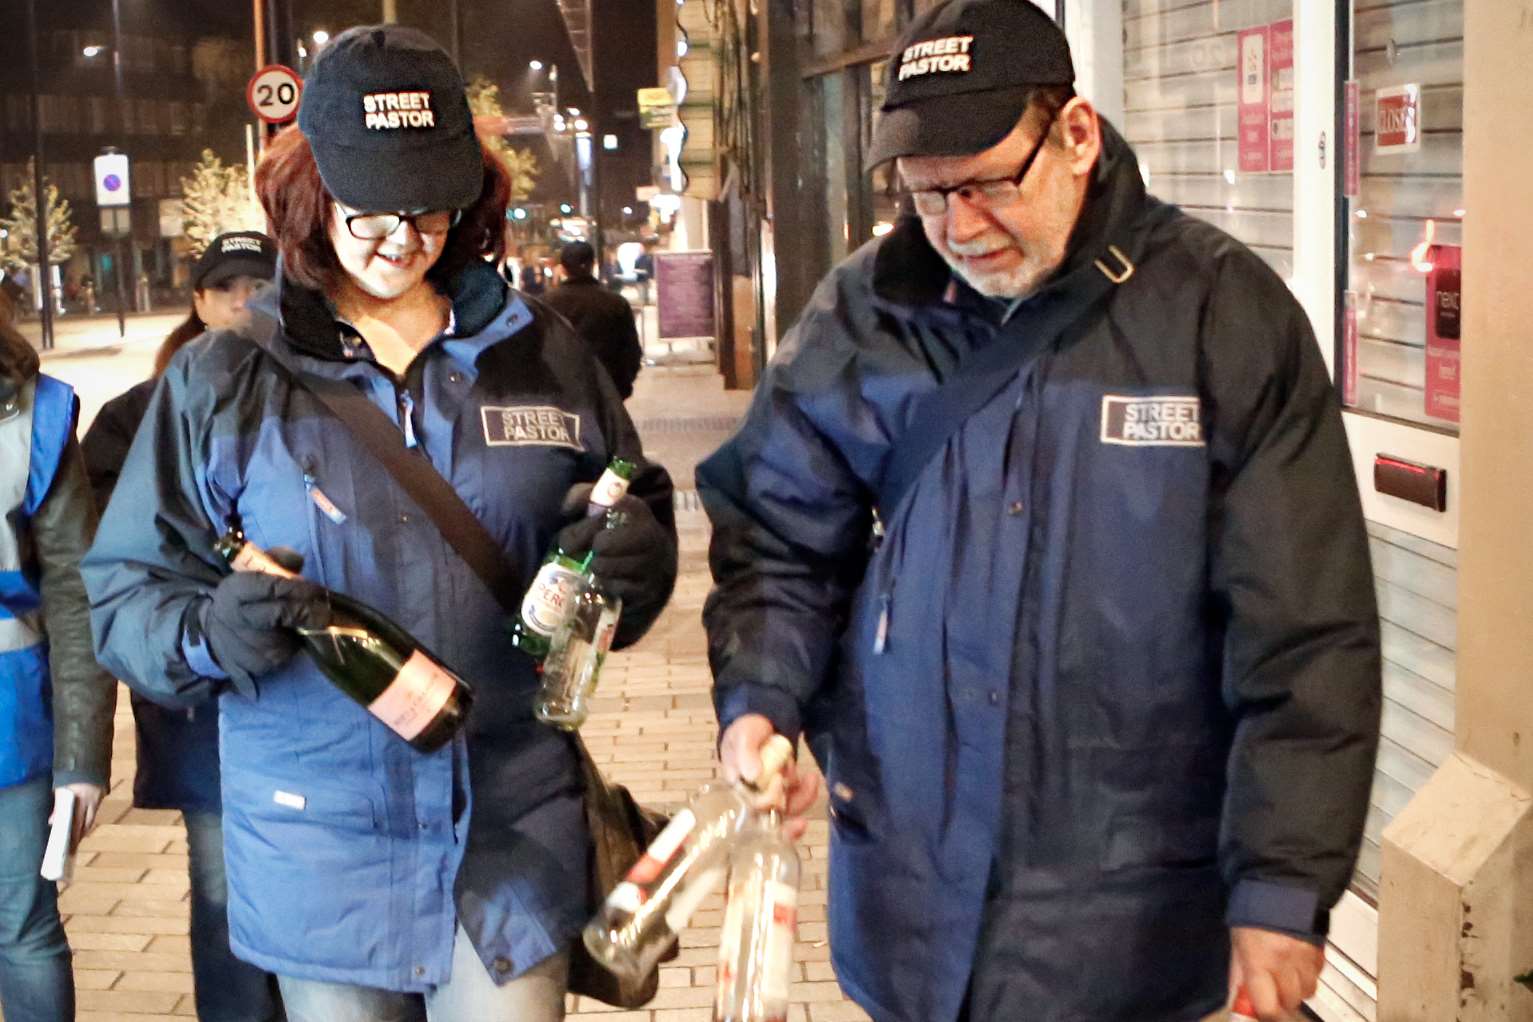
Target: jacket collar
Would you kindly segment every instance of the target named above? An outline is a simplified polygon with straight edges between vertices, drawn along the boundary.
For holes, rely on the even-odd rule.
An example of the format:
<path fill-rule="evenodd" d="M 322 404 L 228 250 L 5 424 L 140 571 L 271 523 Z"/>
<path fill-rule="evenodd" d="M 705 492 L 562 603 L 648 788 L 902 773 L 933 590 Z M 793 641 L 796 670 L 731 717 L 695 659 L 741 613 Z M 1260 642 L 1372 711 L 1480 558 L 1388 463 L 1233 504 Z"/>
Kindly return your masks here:
<path fill-rule="evenodd" d="M 602 282 L 592 275 L 582 275 L 580 276 L 568 276 L 563 282 L 563 286 L 567 287 L 576 286 L 587 286 L 598 285 Z"/>
<path fill-rule="evenodd" d="M 1066 287 L 1081 270 L 1097 272 L 1094 263 L 1105 256 L 1109 247 L 1126 234 L 1144 208 L 1147 198 L 1134 151 L 1105 117 L 1101 120 L 1102 148 L 1081 213 L 1072 232 L 1064 263 L 1039 294 Z M 873 291 L 878 298 L 902 306 L 956 305 L 961 308 L 981 308 L 995 305 L 958 278 L 927 240 L 918 216 L 906 215 L 899 219 L 894 229 L 879 242 L 873 261 Z M 948 301 L 949 285 L 955 286 L 954 301 Z"/>
<path fill-rule="evenodd" d="M 532 322 L 533 314 L 520 297 L 510 290 L 490 263 L 475 261 L 454 277 L 445 290 L 451 301 L 451 322 L 444 344 L 450 354 L 471 369 L 481 351 L 517 332 Z M 342 335 L 350 330 L 337 316 L 333 304 L 320 292 L 303 287 L 286 278 L 280 267 L 274 284 L 256 295 L 249 304 L 253 315 L 277 319 L 286 342 L 299 353 L 328 361 L 350 362 L 349 347 Z"/>

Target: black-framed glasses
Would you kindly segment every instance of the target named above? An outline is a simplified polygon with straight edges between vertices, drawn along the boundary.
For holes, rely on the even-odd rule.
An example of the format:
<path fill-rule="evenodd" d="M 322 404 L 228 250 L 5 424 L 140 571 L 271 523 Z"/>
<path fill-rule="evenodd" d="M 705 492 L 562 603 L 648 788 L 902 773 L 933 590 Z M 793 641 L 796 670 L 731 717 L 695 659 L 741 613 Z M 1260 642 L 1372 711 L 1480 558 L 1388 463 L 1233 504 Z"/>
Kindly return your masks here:
<path fill-rule="evenodd" d="M 981 209 L 1000 208 L 1019 201 L 1022 183 L 1045 146 L 1059 112 L 1055 110 L 1049 119 L 1040 138 L 1015 173 L 999 178 L 972 180 L 952 186 L 905 190 L 916 213 L 922 216 L 940 216 L 948 211 L 951 196 L 956 195 L 971 205 Z"/>
<path fill-rule="evenodd" d="M 376 212 L 344 213 L 343 218 L 348 230 L 357 240 L 381 240 L 390 236 L 404 223 L 409 223 L 420 235 L 443 235 L 460 222 L 462 217 L 462 210 L 430 210 L 411 212 Z"/>

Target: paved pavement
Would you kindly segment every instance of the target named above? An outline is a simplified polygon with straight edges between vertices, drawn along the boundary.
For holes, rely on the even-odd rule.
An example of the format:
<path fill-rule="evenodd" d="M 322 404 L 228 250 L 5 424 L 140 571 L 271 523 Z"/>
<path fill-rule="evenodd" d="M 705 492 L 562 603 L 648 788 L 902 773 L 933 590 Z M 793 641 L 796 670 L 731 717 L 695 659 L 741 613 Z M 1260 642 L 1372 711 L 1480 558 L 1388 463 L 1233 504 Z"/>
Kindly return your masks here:
<path fill-rule="evenodd" d="M 646 368 L 628 406 L 652 455 L 670 468 L 677 479 L 682 572 L 672 604 L 643 643 L 610 659 L 601 692 L 583 732 L 596 760 L 643 801 L 675 809 L 700 785 L 715 775 L 715 730 L 700 610 L 709 585 L 706 564 L 707 522 L 692 492 L 692 467 L 724 438 L 745 408 L 747 394 L 725 392 L 711 366 Z M 186 845 L 177 813 L 131 809 L 133 731 L 124 696 L 117 721 L 112 790 L 102 809 L 103 824 L 84 843 L 72 884 L 61 897 L 73 946 L 82 1022 L 134 1021 L 194 1015 L 188 941 Z M 790 1022 L 866 1022 L 866 1015 L 844 999 L 829 967 L 825 917 L 826 825 L 819 810 L 803 846 L 804 874 Z M 572 998 L 570 1019 L 591 1022 L 710 1022 L 722 898 L 715 895 L 681 937 L 680 958 L 662 971 L 660 992 L 645 1010 L 622 1012 Z M 88 412 L 144 374 L 154 343 L 148 337 L 107 352 L 69 358 L 49 357 L 47 369 L 80 387 Z"/>

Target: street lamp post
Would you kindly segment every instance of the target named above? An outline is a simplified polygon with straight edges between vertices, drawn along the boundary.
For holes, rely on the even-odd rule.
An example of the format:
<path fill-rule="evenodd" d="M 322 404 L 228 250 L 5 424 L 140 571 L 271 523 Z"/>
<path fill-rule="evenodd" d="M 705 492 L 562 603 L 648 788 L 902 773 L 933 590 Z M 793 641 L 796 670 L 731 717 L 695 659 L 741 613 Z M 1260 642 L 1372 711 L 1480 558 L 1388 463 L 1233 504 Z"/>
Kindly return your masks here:
<path fill-rule="evenodd" d="M 47 197 L 44 185 L 44 151 L 41 113 L 36 0 L 27 0 L 28 48 L 31 86 L 30 105 L 34 136 L 34 222 L 41 291 L 43 298 L 40 311 L 43 350 L 51 349 L 54 345 L 53 326 L 53 298 L 49 262 Z"/>

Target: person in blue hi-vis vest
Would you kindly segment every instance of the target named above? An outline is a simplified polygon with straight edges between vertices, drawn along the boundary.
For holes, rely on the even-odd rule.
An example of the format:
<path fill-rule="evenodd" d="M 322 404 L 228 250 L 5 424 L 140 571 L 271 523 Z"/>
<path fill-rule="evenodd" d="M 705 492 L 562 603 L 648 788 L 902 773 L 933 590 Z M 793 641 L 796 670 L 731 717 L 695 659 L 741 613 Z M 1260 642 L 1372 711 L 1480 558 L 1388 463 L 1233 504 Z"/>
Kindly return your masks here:
<path fill-rule="evenodd" d="M 74 1018 L 74 990 L 69 949 L 58 911 L 55 885 L 39 876 L 55 789 L 71 789 L 77 798 L 74 842 L 92 827 L 108 781 L 116 685 L 94 662 L 85 592 L 78 565 L 91 540 L 97 520 L 75 432 L 78 402 L 68 385 L 40 373 L 38 359 L 30 344 L 10 327 L 11 301 L 0 295 L 0 566 L 0 1010 L 8 1022 L 52 1022 Z"/>

